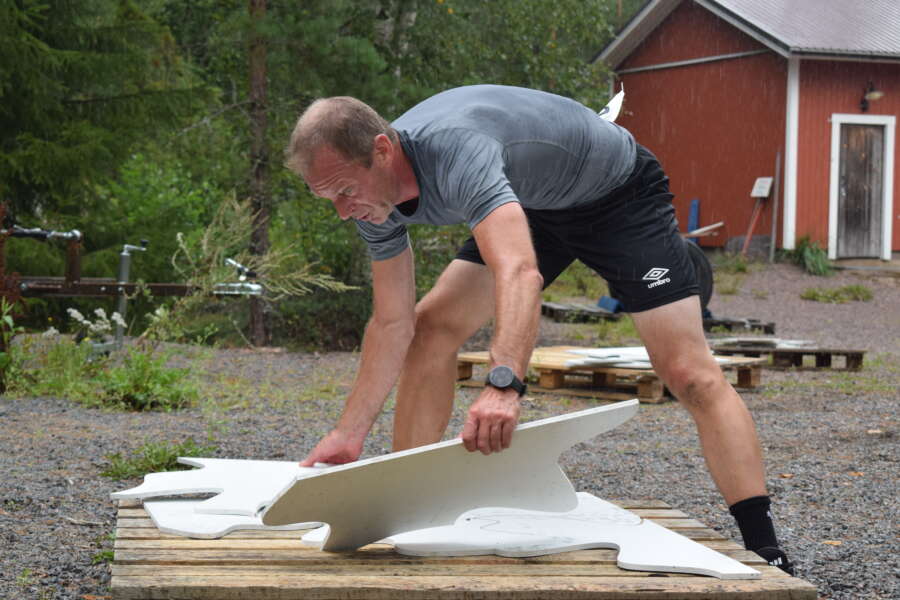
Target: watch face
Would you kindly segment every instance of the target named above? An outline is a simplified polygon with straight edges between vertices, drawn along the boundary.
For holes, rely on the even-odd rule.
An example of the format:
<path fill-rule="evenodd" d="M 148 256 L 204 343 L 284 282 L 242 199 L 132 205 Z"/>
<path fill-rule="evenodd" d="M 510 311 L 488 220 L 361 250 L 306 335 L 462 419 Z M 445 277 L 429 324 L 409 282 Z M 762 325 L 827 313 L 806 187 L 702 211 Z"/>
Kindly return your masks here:
<path fill-rule="evenodd" d="M 500 388 L 505 388 L 510 386 L 514 379 L 515 375 L 511 368 L 504 366 L 498 366 L 491 370 L 490 375 L 490 379 L 491 385 Z"/>

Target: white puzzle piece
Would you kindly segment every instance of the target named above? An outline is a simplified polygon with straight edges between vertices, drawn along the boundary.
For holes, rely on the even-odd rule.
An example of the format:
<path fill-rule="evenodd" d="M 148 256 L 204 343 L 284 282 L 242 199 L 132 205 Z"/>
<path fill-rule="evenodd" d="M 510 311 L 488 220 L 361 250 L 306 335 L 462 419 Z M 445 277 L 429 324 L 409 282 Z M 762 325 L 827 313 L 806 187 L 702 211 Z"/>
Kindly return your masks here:
<path fill-rule="evenodd" d="M 142 484 L 134 488 L 111 494 L 112 499 L 140 499 L 188 494 L 213 493 L 217 495 L 196 505 L 195 509 L 198 513 L 255 516 L 278 492 L 298 478 L 323 471 L 320 467 L 300 467 L 298 462 L 282 461 L 268 461 L 178 457 L 178 463 L 201 468 L 189 470 L 146 474 Z"/>
<path fill-rule="evenodd" d="M 617 563 L 623 569 L 708 575 L 726 579 L 752 579 L 761 577 L 758 571 L 692 540 L 583 491 L 577 494 L 579 503 L 574 510 L 567 512 L 543 512 L 506 508 L 478 508 L 462 514 L 453 525 L 429 528 L 392 535 L 382 542 L 393 545 L 397 553 L 416 556 L 462 556 L 492 554 L 509 557 L 527 557 L 592 548 L 619 549 Z M 310 532 L 302 537 L 304 544 L 313 545 L 323 537 L 324 527 Z"/>
<path fill-rule="evenodd" d="M 572 367 L 585 366 L 601 366 L 637 369 L 651 369 L 652 365 L 646 348 L 642 346 L 629 347 L 591 348 L 573 349 L 567 351 L 586 357 L 581 360 L 567 361 L 566 366 Z M 719 364 L 730 362 L 728 357 L 714 357 Z M 569 362 L 575 363 L 570 365 Z"/>
<path fill-rule="evenodd" d="M 572 485 L 557 463 L 559 455 L 566 449 L 615 427 L 632 417 L 638 411 L 638 399 L 537 421 L 519 426 L 515 431 L 510 448 L 487 456 L 465 450 L 460 438 L 335 467 L 298 480 L 284 489 L 261 516 L 265 525 L 281 525 L 300 522 L 324 522 L 331 527 L 321 547 L 327 551 L 352 550 L 400 532 L 451 524 L 466 510 L 487 506 L 507 506 L 534 510 L 567 511 L 577 507 L 577 498 Z"/>
<path fill-rule="evenodd" d="M 299 530 L 320 527 L 321 523 L 302 523 L 273 527 L 264 526 L 259 517 L 233 514 L 205 514 L 197 512 L 198 505 L 202 504 L 202 500 L 161 499 L 163 500 L 148 500 L 142 503 L 144 508 L 157 528 L 164 533 L 202 539 L 217 539 L 235 531 L 246 530 Z"/>

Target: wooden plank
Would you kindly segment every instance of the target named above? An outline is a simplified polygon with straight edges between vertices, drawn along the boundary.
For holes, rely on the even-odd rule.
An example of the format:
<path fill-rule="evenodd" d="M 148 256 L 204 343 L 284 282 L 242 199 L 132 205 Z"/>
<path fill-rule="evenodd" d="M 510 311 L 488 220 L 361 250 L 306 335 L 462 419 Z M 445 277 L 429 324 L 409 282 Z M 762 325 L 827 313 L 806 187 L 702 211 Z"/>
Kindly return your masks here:
<path fill-rule="evenodd" d="M 228 561 L 238 564 L 259 564 L 268 568 L 286 564 L 300 565 L 311 568 L 321 564 L 325 568 L 337 562 L 344 566 L 353 564 L 363 569 L 383 564 L 400 565 L 429 565 L 433 568 L 442 565 L 510 565 L 549 563 L 557 565 L 616 564 L 617 550 L 598 548 L 531 557 L 526 559 L 502 557 L 493 554 L 456 557 L 432 556 L 428 557 L 406 556 L 395 553 L 392 547 L 381 544 L 373 544 L 353 553 L 338 553 L 321 552 L 303 545 L 298 538 L 291 545 L 280 539 L 278 544 L 265 544 L 266 540 L 254 540 L 225 538 L 218 540 L 194 540 L 183 538 L 179 540 L 164 539 L 150 540 L 117 540 L 115 547 L 117 565 L 154 563 L 160 560 L 171 560 L 185 564 L 189 559 L 195 563 L 210 562 L 221 565 Z M 708 541 L 701 544 L 747 564 L 760 565 L 765 563 L 756 553 L 745 550 L 736 544 L 725 544 L 719 541 Z"/>
<path fill-rule="evenodd" d="M 751 367 L 742 367 L 738 369 L 737 388 L 751 389 L 759 386 L 761 382 L 761 369 L 757 366 L 753 366 Z"/>
<path fill-rule="evenodd" d="M 561 370 L 541 369 L 539 372 L 539 387 L 546 389 L 553 389 L 563 387 L 565 373 Z"/>
<path fill-rule="evenodd" d="M 779 600 L 811 600 L 816 598 L 815 587 L 790 577 L 775 577 L 759 581 L 713 580 L 709 578 L 668 576 L 652 577 L 629 575 L 618 577 L 595 576 L 591 577 L 468 577 L 464 582 L 453 576 L 408 577 L 304 575 L 213 577 L 211 581 L 191 576 L 158 574 L 154 576 L 119 578 L 114 593 L 115 600 L 181 599 L 200 600 L 295 600 L 299 599 L 318 600 L 340 598 L 346 600 L 397 600 L 487 600 L 497 598 L 521 600 L 565 600 L 641 598 L 646 599 L 724 599 L 729 598 Z"/>

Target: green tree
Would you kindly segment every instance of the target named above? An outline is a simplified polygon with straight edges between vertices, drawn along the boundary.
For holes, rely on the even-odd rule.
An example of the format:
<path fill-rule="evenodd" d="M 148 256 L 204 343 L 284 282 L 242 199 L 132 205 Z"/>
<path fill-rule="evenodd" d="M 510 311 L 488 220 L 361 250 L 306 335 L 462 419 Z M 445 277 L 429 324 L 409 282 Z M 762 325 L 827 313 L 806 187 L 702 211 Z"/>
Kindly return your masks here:
<path fill-rule="evenodd" d="M 102 178 L 112 176 L 134 145 L 154 136 L 157 132 L 194 111 L 205 98 L 204 91 L 180 57 L 171 35 L 128 0 L 94 0 L 88 3 L 71 0 L 0 0 L 0 52 L 4 58 L 0 70 L 0 199 L 9 203 L 17 215 L 62 213 L 77 222 L 94 206 L 90 192 L 92 185 Z"/>

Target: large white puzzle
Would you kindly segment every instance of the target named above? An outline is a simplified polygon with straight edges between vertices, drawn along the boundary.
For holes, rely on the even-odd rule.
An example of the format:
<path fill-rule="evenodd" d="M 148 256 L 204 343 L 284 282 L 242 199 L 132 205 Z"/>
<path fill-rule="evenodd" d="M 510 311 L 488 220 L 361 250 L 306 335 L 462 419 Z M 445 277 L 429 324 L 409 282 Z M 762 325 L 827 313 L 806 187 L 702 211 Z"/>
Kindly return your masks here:
<path fill-rule="evenodd" d="M 113 494 L 114 498 L 140 498 L 154 523 L 164 532 L 199 538 L 217 538 L 239 529 L 308 529 L 329 523 L 304 535 L 304 543 L 326 550 L 350 550 L 379 540 L 393 545 L 400 553 L 419 556 L 489 554 L 524 557 L 588 548 L 619 548 L 618 565 L 630 569 L 707 574 L 723 578 L 756 578 L 760 573 L 690 540 L 591 495 L 576 492 L 556 462 L 561 452 L 578 442 L 585 441 L 628 420 L 638 409 L 637 399 L 521 425 L 514 434 L 511 448 L 489 456 L 466 452 L 459 439 L 353 463 L 325 468 L 302 468 L 296 462 L 179 458 L 180 462 L 200 468 L 188 471 L 148 474 L 141 486 Z M 204 493 L 217 495 L 207 499 L 177 499 L 160 497 Z"/>
<path fill-rule="evenodd" d="M 329 534 L 321 546 L 326 551 L 352 550 L 398 533 L 424 528 L 452 524 L 464 511 L 487 506 L 495 506 L 557 512 L 573 510 L 578 503 L 574 488 L 557 463 L 561 453 L 568 448 L 618 426 L 638 411 L 637 399 L 541 420 L 518 426 L 508 449 L 487 456 L 465 450 L 460 438 L 326 469 L 320 473 L 301 478 L 280 492 L 261 516 L 265 525 L 282 525 L 300 522 L 321 522 L 329 524 Z"/>

